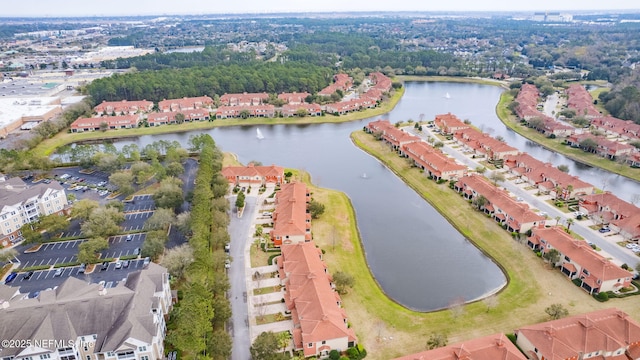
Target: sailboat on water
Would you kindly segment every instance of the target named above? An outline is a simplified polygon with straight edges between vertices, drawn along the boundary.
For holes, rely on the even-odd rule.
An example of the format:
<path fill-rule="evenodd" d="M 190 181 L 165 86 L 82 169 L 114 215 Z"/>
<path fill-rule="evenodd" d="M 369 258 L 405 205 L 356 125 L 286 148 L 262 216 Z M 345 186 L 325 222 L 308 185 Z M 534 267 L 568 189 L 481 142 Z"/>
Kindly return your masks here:
<path fill-rule="evenodd" d="M 451 95 L 447 92 L 444 97 L 447 99 L 450 99 L 451 97 Z"/>
<path fill-rule="evenodd" d="M 260 139 L 264 139 L 264 136 L 258 127 L 256 130 L 257 136 L 256 134 L 257 139 L 262 140 Z"/>

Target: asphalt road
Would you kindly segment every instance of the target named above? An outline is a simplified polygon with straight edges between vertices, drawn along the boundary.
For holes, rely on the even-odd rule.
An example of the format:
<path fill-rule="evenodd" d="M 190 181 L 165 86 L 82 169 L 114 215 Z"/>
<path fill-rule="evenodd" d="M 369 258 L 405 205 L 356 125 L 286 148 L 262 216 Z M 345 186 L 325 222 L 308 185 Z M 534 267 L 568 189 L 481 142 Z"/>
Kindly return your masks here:
<path fill-rule="evenodd" d="M 246 203 L 243 216 L 238 218 L 235 209 L 236 196 L 229 197 L 232 210 L 228 230 L 231 239 L 230 244 L 230 255 L 232 259 L 231 266 L 228 272 L 230 287 L 229 293 L 232 311 L 231 326 L 232 342 L 233 340 L 231 360 L 247 360 L 251 359 L 249 350 L 251 343 L 251 338 L 249 328 L 248 306 L 246 300 L 246 286 L 247 276 L 246 269 L 250 267 L 250 264 L 246 264 L 245 251 L 248 251 L 250 233 L 253 229 L 251 220 L 255 218 L 257 196 L 246 196 Z"/>
<path fill-rule="evenodd" d="M 188 193 L 193 191 L 195 184 L 194 182 L 196 177 L 199 166 L 198 161 L 192 158 L 188 158 L 183 162 L 184 172 L 180 177 L 183 182 L 183 195 L 186 199 Z M 185 200 L 182 205 L 180 211 L 182 212 L 190 210 L 191 204 Z"/>
<path fill-rule="evenodd" d="M 572 213 L 568 214 L 559 210 L 554 206 L 540 199 L 536 196 L 526 191 L 521 187 L 524 185 L 519 186 L 510 181 L 505 181 L 499 184 L 517 196 L 521 198 L 532 207 L 547 213 L 550 219 L 554 219 L 559 215 L 561 219 L 560 222 L 566 224 L 567 218 L 574 218 L 574 222 L 571 226 L 571 230 L 581 236 L 587 241 L 595 244 L 605 252 L 616 259 L 621 263 L 626 263 L 633 269 L 640 261 L 638 257 L 629 250 L 609 241 L 600 233 L 590 228 L 582 222 L 575 219 Z M 445 144 L 442 150 L 462 164 L 474 169 L 483 165 L 464 154 L 459 150 Z M 404 129 L 426 140 L 431 130 L 425 126 L 422 133 L 412 127 Z"/>

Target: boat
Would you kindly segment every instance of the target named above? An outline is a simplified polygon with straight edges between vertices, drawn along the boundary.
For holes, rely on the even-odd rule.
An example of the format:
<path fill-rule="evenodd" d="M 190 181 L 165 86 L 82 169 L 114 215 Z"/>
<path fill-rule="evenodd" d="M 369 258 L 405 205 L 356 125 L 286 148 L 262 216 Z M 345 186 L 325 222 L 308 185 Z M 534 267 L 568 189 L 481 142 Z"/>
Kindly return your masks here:
<path fill-rule="evenodd" d="M 363 173 L 361 177 L 364 179 L 367 179 L 368 178 L 366 173 Z"/>
<path fill-rule="evenodd" d="M 264 139 L 264 136 L 258 127 L 256 130 L 257 136 L 256 134 L 257 139 Z"/>
<path fill-rule="evenodd" d="M 447 92 L 444 97 L 447 99 L 450 99 L 451 97 L 449 93 Z"/>

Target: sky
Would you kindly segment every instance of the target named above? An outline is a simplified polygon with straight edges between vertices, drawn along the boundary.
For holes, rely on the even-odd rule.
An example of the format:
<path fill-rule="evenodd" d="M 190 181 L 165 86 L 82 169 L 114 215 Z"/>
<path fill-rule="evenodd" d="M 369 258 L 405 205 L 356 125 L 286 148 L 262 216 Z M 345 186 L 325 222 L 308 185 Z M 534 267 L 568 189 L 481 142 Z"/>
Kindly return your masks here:
<path fill-rule="evenodd" d="M 244 0 L 240 1 L 220 0 L 109 0 L 105 1 L 85 0 L 0 0 L 0 17 L 23 16 L 43 17 L 58 16 L 160 15 L 177 14 L 263 13 L 286 12 L 334 12 L 357 11 L 551 11 L 574 10 L 640 10 L 640 1 L 636 0 L 471 0 L 394 0 L 390 1 L 352 0 Z"/>

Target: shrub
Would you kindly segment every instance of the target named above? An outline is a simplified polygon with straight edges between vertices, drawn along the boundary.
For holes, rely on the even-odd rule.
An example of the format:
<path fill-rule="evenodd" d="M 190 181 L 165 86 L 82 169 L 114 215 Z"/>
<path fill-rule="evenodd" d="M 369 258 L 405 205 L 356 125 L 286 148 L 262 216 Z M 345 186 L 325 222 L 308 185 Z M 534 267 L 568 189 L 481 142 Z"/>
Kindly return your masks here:
<path fill-rule="evenodd" d="M 280 256 L 280 253 L 276 253 L 278 254 L 273 254 L 269 256 L 268 261 L 268 265 L 273 265 L 273 259 L 278 256 Z"/>
<path fill-rule="evenodd" d="M 609 300 L 609 296 L 607 292 L 601 292 L 599 293 L 594 295 L 594 298 L 600 302 L 605 302 Z"/>

